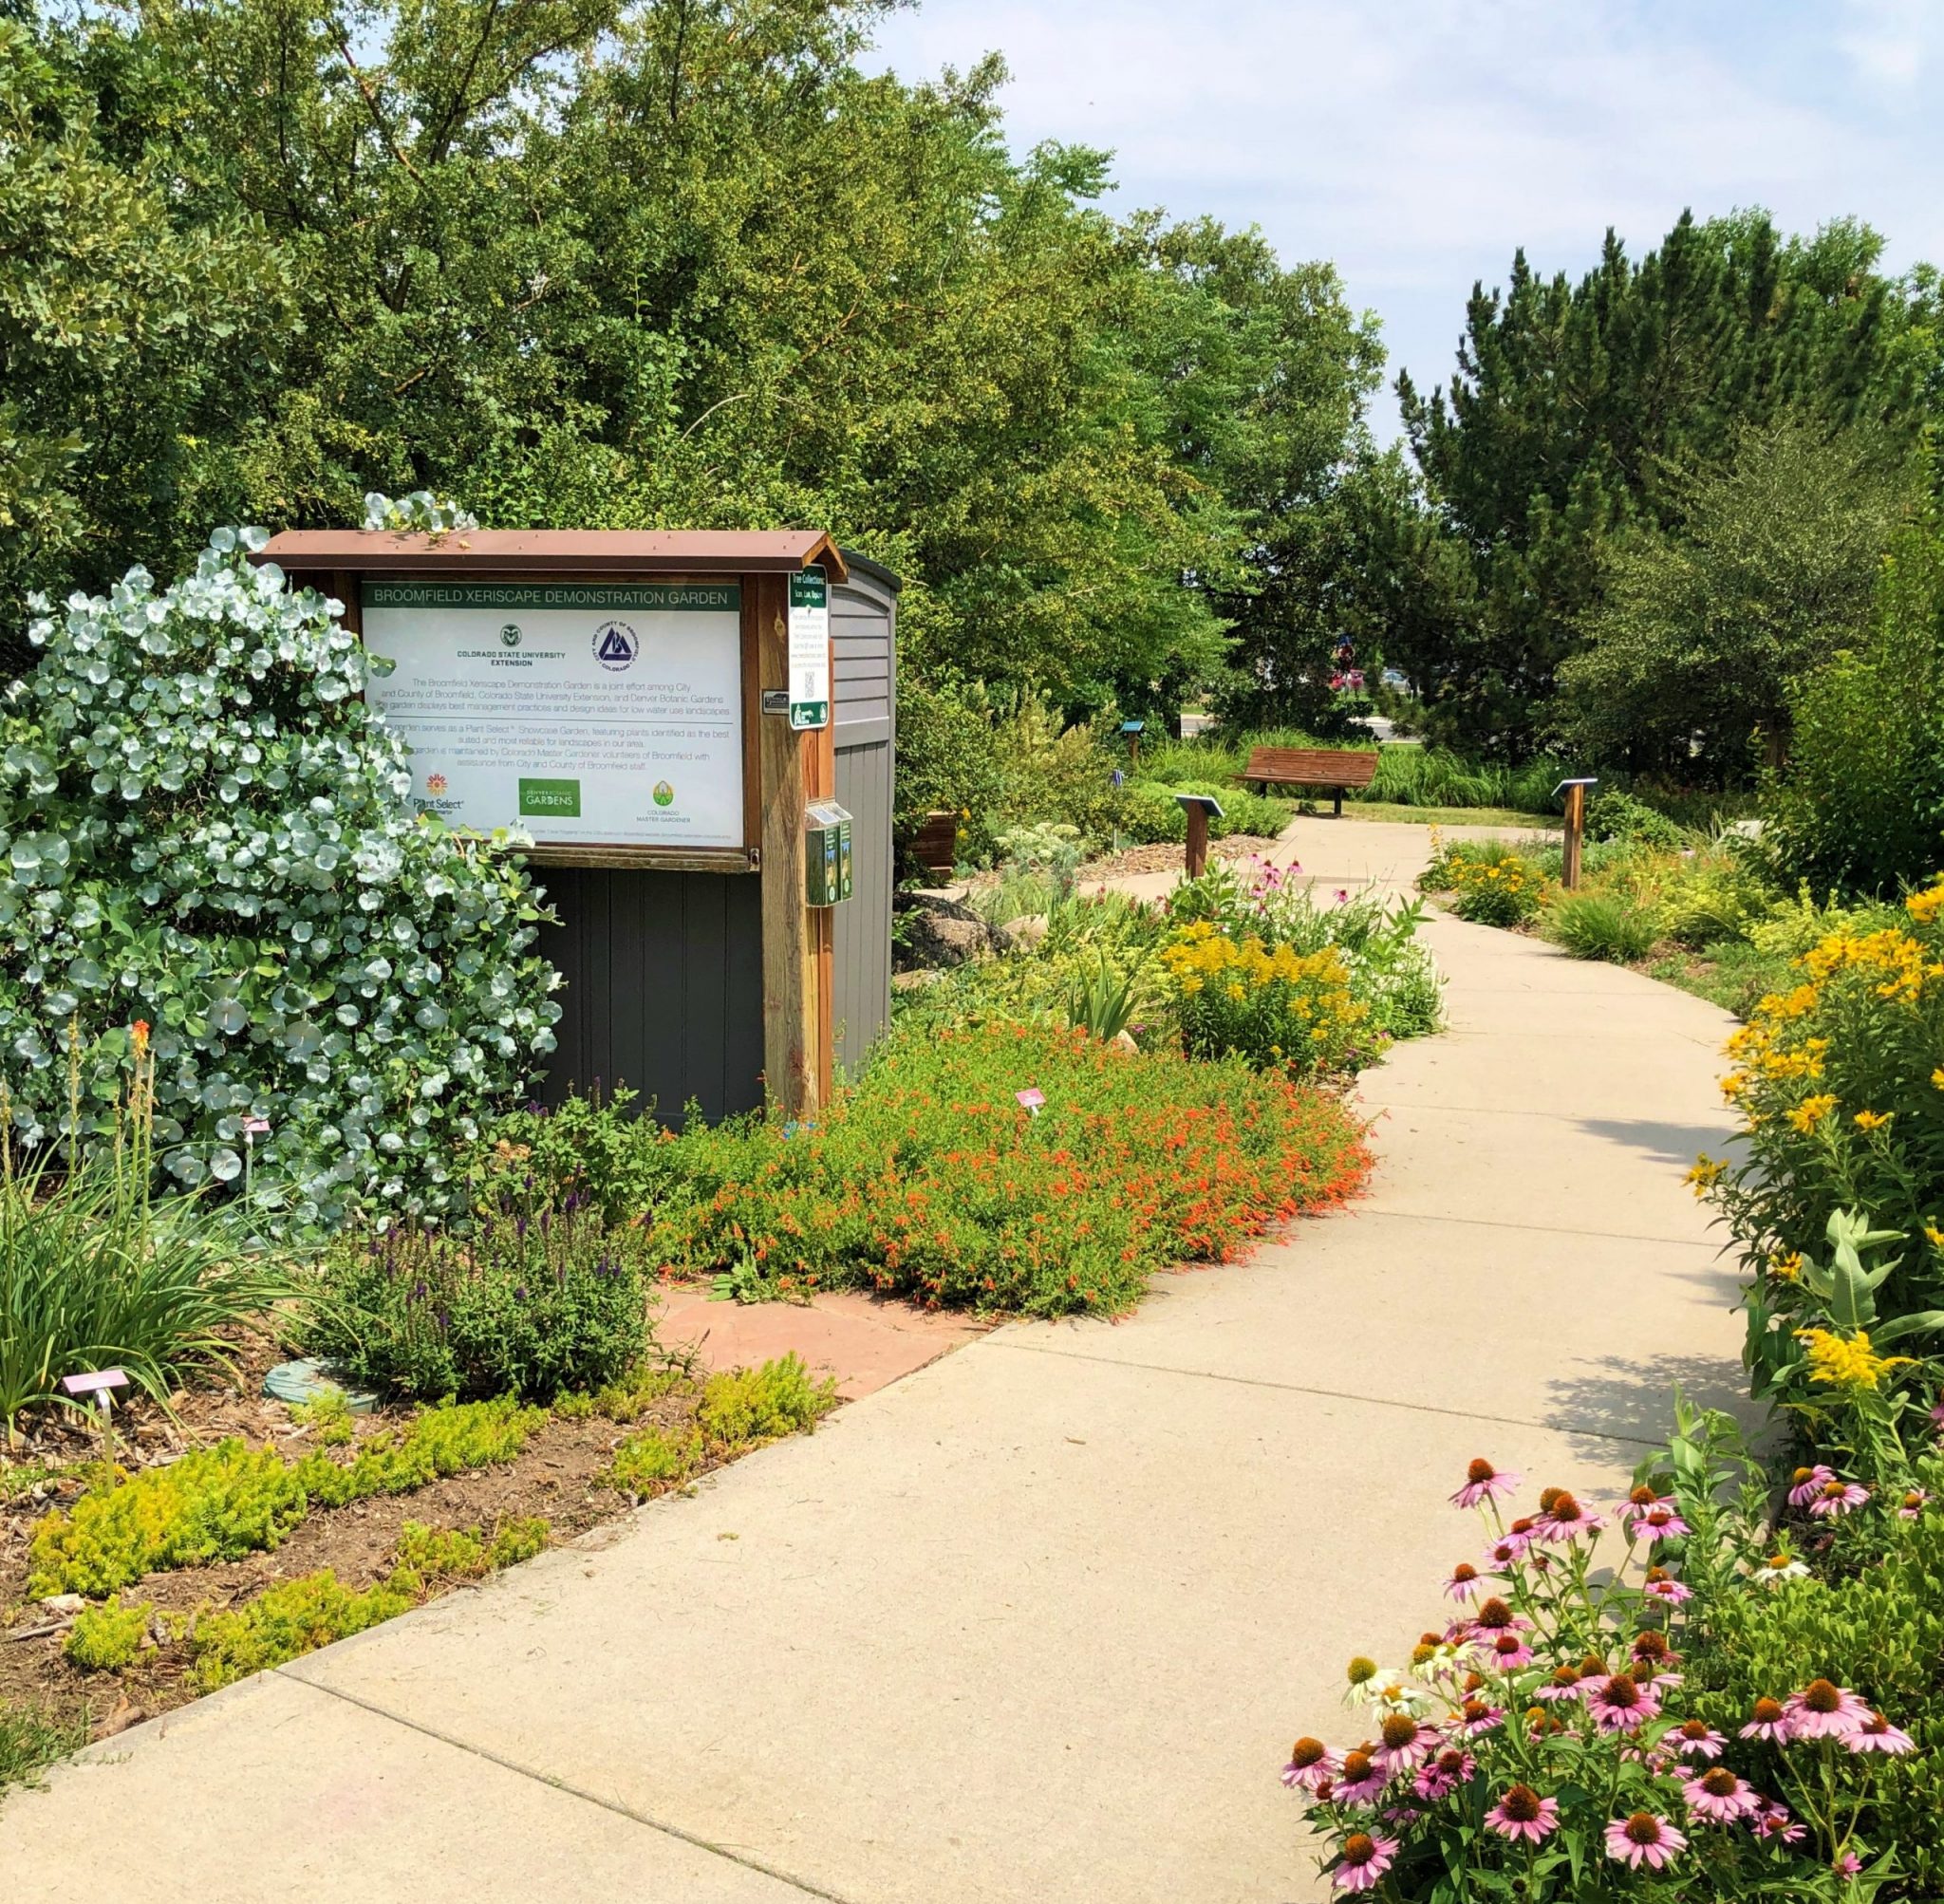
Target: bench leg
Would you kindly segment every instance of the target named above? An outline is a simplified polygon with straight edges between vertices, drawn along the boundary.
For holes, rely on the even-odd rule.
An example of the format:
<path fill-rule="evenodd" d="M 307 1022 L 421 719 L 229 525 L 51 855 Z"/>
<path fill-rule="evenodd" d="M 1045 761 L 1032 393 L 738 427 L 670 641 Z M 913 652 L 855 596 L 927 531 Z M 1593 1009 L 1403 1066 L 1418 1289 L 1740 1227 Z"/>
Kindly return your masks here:
<path fill-rule="evenodd" d="M 1343 793 L 1340 788 L 1334 791 L 1334 801 L 1333 812 L 1334 817 L 1340 818 L 1342 814 Z"/>

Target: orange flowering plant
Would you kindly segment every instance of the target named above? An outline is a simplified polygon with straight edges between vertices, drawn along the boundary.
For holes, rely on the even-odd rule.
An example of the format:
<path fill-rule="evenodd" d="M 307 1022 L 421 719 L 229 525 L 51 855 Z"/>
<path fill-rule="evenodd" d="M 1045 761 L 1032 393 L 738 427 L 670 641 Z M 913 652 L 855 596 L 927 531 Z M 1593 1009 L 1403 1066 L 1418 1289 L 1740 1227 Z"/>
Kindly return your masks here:
<path fill-rule="evenodd" d="M 1042 1020 L 961 1028 L 902 1027 L 886 1041 L 862 1079 L 815 1119 L 795 1126 L 752 1118 L 688 1129 L 666 1146 L 681 1191 L 658 1212 L 650 1241 L 658 1261 L 680 1274 L 734 1272 L 767 1295 L 859 1286 L 907 1293 L 930 1303 L 1042 1314 L 1124 1312 L 1136 1304 L 1154 1270 L 1184 1261 L 1226 1260 L 1276 1221 L 1339 1202 L 1360 1188 L 1371 1163 L 1360 1122 L 1334 1097 L 1231 1058 L 1198 1064 L 1168 1052 L 1130 1052 Z"/>

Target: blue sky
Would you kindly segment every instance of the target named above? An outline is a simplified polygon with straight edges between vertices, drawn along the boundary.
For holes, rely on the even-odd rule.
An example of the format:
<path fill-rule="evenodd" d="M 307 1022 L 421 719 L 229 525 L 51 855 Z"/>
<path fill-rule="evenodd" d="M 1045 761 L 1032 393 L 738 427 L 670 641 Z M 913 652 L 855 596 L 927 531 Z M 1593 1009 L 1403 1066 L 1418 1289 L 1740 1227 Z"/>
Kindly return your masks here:
<path fill-rule="evenodd" d="M 1855 214 L 1885 234 L 1891 269 L 1944 255 L 1944 118 L 1936 105 L 1944 66 L 1943 0 L 928 0 L 884 22 L 871 64 L 914 79 L 1000 50 L 1014 74 L 1003 98 L 1016 147 L 1056 138 L 1115 151 L 1116 203 L 1260 225 L 1285 258 L 1330 257 L 1341 270 L 1353 304 L 1377 312 L 1391 357 L 1422 383 L 1448 379 L 1471 282 L 1500 283 L 1519 244 L 1539 270 L 1584 271 L 1612 224 L 1636 252 L 1651 246 L 1688 204 L 1700 215 L 1762 203 L 1791 230 Z M 1383 439 L 1398 427 L 1388 392 L 1372 419 Z"/>

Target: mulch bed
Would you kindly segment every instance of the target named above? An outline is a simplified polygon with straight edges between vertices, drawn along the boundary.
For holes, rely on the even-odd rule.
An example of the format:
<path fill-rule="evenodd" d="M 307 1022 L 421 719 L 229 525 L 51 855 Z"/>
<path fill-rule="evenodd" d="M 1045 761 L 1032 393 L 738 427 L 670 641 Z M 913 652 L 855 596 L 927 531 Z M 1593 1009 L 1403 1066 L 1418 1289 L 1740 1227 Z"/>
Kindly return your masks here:
<path fill-rule="evenodd" d="M 153 1574 L 123 1591 L 125 1601 L 152 1600 L 160 1613 L 221 1612 L 248 1601 L 279 1581 L 331 1568 L 348 1587 L 359 1591 L 390 1575 L 400 1529 L 409 1520 L 439 1529 L 471 1530 L 517 1516 L 544 1516 L 557 1544 L 628 1511 L 631 1498 L 597 1483 L 621 1440 L 652 1424 L 674 1429 L 692 1418 L 700 1391 L 683 1388 L 660 1400 L 636 1423 L 551 1418 L 532 1435 L 515 1461 L 435 1481 L 412 1494 L 366 1499 L 337 1509 L 315 1508 L 275 1549 L 234 1560 Z M 0 1459 L 0 1488 L 24 1465 L 61 1470 L 0 1505 L 0 1705 L 40 1708 L 71 1719 L 84 1712 L 92 1738 L 101 1738 L 187 1702 L 194 1694 L 185 1680 L 193 1659 L 185 1644 L 159 1644 L 119 1673 L 84 1673 L 66 1661 L 61 1648 L 72 1619 L 26 1597 L 28 1544 L 38 1518 L 77 1496 L 86 1484 L 82 1465 L 100 1457 L 99 1437 L 65 1419 L 37 1423 L 26 1446 Z M 260 1394 L 263 1374 L 283 1353 L 267 1341 L 246 1345 L 234 1385 L 198 1390 L 175 1398 L 179 1427 L 154 1404 L 137 1400 L 117 1410 L 118 1460 L 131 1470 L 163 1462 L 235 1434 L 295 1460 L 310 1447 L 310 1430 L 292 1421 L 288 1408 Z M 354 1417 L 356 1441 L 337 1452 L 347 1458 L 364 1439 L 410 1418 L 405 1409 Z"/>
<path fill-rule="evenodd" d="M 1185 848 L 1178 843 L 1164 843 L 1128 848 L 1118 854 L 1088 863 L 1080 868 L 1078 877 L 1084 881 L 1179 870 L 1185 866 Z M 1278 843 L 1273 838 L 1237 833 L 1210 843 L 1210 859 L 1232 860 L 1262 855 Z"/>

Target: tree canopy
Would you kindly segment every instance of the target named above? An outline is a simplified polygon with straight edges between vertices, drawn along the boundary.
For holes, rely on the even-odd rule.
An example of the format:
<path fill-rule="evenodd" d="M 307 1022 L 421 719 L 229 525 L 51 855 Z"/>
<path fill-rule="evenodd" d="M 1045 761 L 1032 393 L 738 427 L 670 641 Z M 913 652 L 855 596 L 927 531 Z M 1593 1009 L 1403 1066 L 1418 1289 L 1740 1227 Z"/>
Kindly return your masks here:
<path fill-rule="evenodd" d="M 1450 387 L 1421 396 L 1406 375 L 1398 383 L 1407 431 L 1435 521 L 1462 554 L 1467 583 L 1440 613 L 1392 645 L 1451 737 L 1516 756 L 1544 740 L 1558 669 L 1581 643 L 1582 615 L 1600 598 L 1611 539 L 1634 528 L 1678 532 L 1694 471 L 1729 460 L 1746 430 L 1792 417 L 1826 433 L 1868 425 L 1894 444 L 1913 441 L 1937 376 L 1936 298 L 1933 273 L 1892 281 L 1879 271 L 1882 241 L 1860 223 L 1840 219 L 1808 239 L 1784 237 L 1764 213 L 1747 212 L 1702 222 L 1685 214 L 1660 246 L 1635 263 L 1609 231 L 1599 264 L 1578 283 L 1537 276 L 1520 252 L 1503 292 L 1474 287 Z"/>
<path fill-rule="evenodd" d="M 0 410 L 0 512 L 66 524 L 28 575 L 0 569 L 0 613 L 55 567 L 100 587 L 131 559 L 175 568 L 215 519 L 298 525 L 353 521 L 364 491 L 453 490 L 495 524 L 628 527 L 815 523 L 903 571 L 907 658 L 925 671 L 1018 683 L 1079 706 L 1206 675 L 1277 572 L 1280 542 L 1347 454 L 1380 353 L 1327 264 L 1283 268 L 1257 235 L 1101 212 L 1107 157 L 1072 145 L 1010 156 L 996 105 L 999 62 L 916 86 L 857 65 L 879 6 L 822 0 L 398 0 L 348 9 L 330 0 L 148 0 L 127 10 L 7 28 L 0 215 L 0 370 L 32 391 L 20 418 Z M 57 382 L 28 319 L 53 280 L 77 296 L 97 280 L 105 318 L 82 313 Z M 108 214 L 66 219 L 35 166 Z M 78 255 L 41 262 L 36 232 L 60 226 Z"/>

